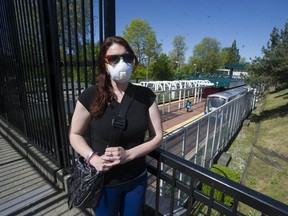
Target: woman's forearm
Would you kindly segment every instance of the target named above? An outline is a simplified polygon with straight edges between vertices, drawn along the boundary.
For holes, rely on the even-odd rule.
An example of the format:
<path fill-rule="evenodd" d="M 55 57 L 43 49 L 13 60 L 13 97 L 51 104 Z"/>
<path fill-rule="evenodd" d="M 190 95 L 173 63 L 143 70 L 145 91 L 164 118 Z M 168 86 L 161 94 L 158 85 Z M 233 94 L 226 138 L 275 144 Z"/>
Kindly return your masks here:
<path fill-rule="evenodd" d="M 87 157 L 87 156 L 92 150 L 91 148 L 86 141 L 83 136 L 89 124 L 91 118 L 90 114 L 82 104 L 78 101 L 75 108 L 73 117 L 72 118 L 69 136 L 70 143 L 74 150 L 79 154 L 85 158 Z"/>
<path fill-rule="evenodd" d="M 92 149 L 88 144 L 84 138 L 84 137 L 78 134 L 76 134 L 70 133 L 70 137 L 69 135 L 71 145 L 76 152 L 85 158 L 91 153 Z"/>
<path fill-rule="evenodd" d="M 140 145 L 135 147 L 128 150 L 126 150 L 127 154 L 127 161 L 130 161 L 142 156 L 143 156 L 149 153 L 161 145 L 162 138 L 162 134 L 153 137 L 147 141 Z"/>

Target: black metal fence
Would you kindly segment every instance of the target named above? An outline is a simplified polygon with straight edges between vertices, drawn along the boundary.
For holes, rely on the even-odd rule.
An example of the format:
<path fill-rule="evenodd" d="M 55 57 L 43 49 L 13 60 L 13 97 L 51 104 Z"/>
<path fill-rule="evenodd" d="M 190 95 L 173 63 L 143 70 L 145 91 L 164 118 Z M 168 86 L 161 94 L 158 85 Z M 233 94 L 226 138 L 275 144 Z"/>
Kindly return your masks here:
<path fill-rule="evenodd" d="M 175 155 L 162 149 L 158 149 L 148 155 L 150 160 L 148 167 L 148 171 L 152 174 L 150 178 L 150 185 L 147 190 L 148 197 L 150 197 L 150 203 L 146 198 L 146 202 L 153 210 L 153 215 L 221 215 L 232 216 L 236 215 L 241 216 L 247 215 L 276 216 L 288 216 L 288 206 L 264 195 L 212 172 L 202 167 Z M 232 203 L 225 203 L 225 196 L 233 198 Z M 210 188 L 209 192 L 201 190 L 204 184 Z M 177 202 L 179 194 L 185 198 L 181 203 Z M 163 185 L 167 184 L 169 188 L 165 193 Z M 219 192 L 222 195 L 219 197 Z M 164 165 L 166 168 L 162 169 Z"/>
<path fill-rule="evenodd" d="M 34 144 L 62 167 L 69 167 L 71 161 L 69 157 L 74 154 L 68 142 L 67 136 L 69 125 L 77 98 L 81 91 L 89 85 L 95 83 L 96 65 L 95 57 L 99 49 L 99 45 L 103 40 L 103 36 L 115 35 L 115 0 L 109 0 L 10 0 L 0 0 L 0 54 L 1 58 L 0 63 L 1 71 L 0 78 L 0 115 L 16 128 Z M 105 27 L 103 24 L 105 19 Z"/>
<path fill-rule="evenodd" d="M 11 125 L 34 145 L 48 156 L 62 168 L 69 167 L 74 153 L 69 144 L 67 135 L 72 113 L 78 96 L 87 85 L 96 83 L 95 75 L 97 67 L 97 63 L 94 58 L 104 37 L 115 34 L 115 0 L 0 0 L 0 117 Z M 155 191 L 151 194 L 157 195 L 152 203 L 153 214 L 159 215 L 161 205 L 168 202 L 160 202 L 163 197 L 159 186 L 162 180 L 169 184 L 172 199 L 168 203 L 170 207 L 167 214 L 173 215 L 175 204 L 173 200 L 177 188 L 187 194 L 187 201 L 183 207 L 188 215 L 192 213 L 196 200 L 206 205 L 208 214 L 214 209 L 226 215 L 239 215 L 237 202 L 242 202 L 246 204 L 271 215 L 287 215 L 287 206 L 249 189 L 220 177 L 206 170 L 167 152 L 161 150 L 150 154 L 156 161 L 156 166 L 150 163 L 149 170 L 156 183 Z M 214 190 L 221 190 L 236 200 L 232 207 L 226 206 L 213 198 Z M 202 194 L 195 185 L 199 185 L 200 181 L 212 187 L 210 195 Z M 182 182 L 177 176 L 180 172 L 190 177 L 190 183 Z M 171 172 L 161 170 L 162 163 L 171 167 Z"/>

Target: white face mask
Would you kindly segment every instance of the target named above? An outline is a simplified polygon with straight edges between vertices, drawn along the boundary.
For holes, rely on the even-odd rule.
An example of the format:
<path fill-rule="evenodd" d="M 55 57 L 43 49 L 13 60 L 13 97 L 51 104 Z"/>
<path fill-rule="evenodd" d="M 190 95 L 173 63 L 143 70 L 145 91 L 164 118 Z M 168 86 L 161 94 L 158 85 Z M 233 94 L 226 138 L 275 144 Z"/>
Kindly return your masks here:
<path fill-rule="evenodd" d="M 114 67 L 109 64 L 106 64 L 107 70 L 111 76 L 112 80 L 119 83 L 123 83 L 127 82 L 130 78 L 132 73 L 133 67 L 134 66 L 130 63 L 127 63 L 125 62 L 121 59 Z"/>

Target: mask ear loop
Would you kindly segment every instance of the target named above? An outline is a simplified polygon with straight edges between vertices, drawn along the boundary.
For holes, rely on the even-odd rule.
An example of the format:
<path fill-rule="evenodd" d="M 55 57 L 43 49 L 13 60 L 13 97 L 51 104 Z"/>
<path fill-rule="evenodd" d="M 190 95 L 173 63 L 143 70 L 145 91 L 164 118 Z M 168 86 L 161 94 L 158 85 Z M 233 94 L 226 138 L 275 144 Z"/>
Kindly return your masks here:
<path fill-rule="evenodd" d="M 132 64 L 133 68 L 132 72 L 134 72 L 136 69 L 138 65 L 136 63 L 136 58 L 137 58 L 135 53 L 130 53 L 134 56 L 133 61 L 131 64 Z"/>
<path fill-rule="evenodd" d="M 134 58 L 131 64 L 132 64 L 133 68 L 132 72 L 134 72 L 136 69 L 138 65 L 136 63 L 136 57 L 134 53 Z"/>
<path fill-rule="evenodd" d="M 105 60 L 105 64 L 106 74 L 110 77 L 111 76 L 109 72 L 108 73 L 108 68 L 109 66 L 112 67 L 108 62 L 109 62 L 106 58 Z"/>

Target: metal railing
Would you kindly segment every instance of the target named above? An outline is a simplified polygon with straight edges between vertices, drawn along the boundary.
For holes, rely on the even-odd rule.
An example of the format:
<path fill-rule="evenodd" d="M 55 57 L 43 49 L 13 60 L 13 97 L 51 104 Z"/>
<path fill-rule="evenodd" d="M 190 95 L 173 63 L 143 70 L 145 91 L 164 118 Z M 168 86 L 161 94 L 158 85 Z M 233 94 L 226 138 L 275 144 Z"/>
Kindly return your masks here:
<path fill-rule="evenodd" d="M 74 153 L 68 141 L 68 129 L 75 102 L 82 88 L 81 81 L 86 88 L 89 83 L 95 82 L 94 74 L 96 65 L 93 52 L 98 48 L 94 41 L 94 6 L 97 1 L 93 0 L 70 1 L 60 0 L 1 0 L 0 5 L 0 69 L 0 115 L 11 126 L 23 135 L 31 144 L 39 149 L 59 166 L 59 168 L 65 170 L 71 166 Z M 187 208 L 189 213 L 194 199 L 208 205 L 208 213 L 214 208 L 228 214 L 230 210 L 213 200 L 213 195 L 207 197 L 198 193 L 199 181 L 223 191 L 236 199 L 257 209 L 266 208 L 273 213 L 275 208 L 282 212 L 283 206 L 271 199 L 258 195 L 266 202 L 257 201 L 256 192 L 216 176 L 204 168 L 199 168 L 196 163 L 206 167 L 210 166 L 217 151 L 225 146 L 233 133 L 242 124 L 238 120 L 239 108 L 231 103 L 220 110 L 209 115 L 168 135 L 164 140 L 163 147 L 170 152 L 170 148 L 179 148 L 174 143 L 181 143 L 178 153 L 173 155 L 163 150 L 155 151 L 149 155 L 156 159 L 157 169 L 149 166 L 149 172 L 156 176 L 156 195 L 155 208 L 158 213 L 162 195 L 161 180 L 171 184 L 171 194 L 177 193 L 175 188 L 187 193 Z M 99 0 L 99 43 L 103 40 L 103 17 L 105 23 L 105 37 L 115 34 L 115 27 L 113 21 L 115 17 L 115 2 L 110 0 Z M 178 176 L 178 172 L 184 173 L 179 176 L 187 175 L 198 180 L 191 179 L 189 188 Z M 170 215 L 172 215 L 175 202 L 171 200 Z M 186 205 L 177 197 L 177 204 Z M 167 170 L 166 166 L 173 168 L 172 174 Z M 236 110 L 237 116 L 231 114 L 231 110 Z M 196 134 L 196 140 L 192 139 L 192 134 Z M 182 99 L 184 92 L 178 92 Z M 102 6 L 105 11 L 104 19 L 102 12 Z M 203 134 L 207 139 L 201 141 Z M 212 133 L 212 128 L 219 129 Z M 236 212 L 234 206 L 231 213 Z M 192 159 L 195 165 L 188 161 Z M 192 153 L 195 148 L 194 158 Z"/>
<path fill-rule="evenodd" d="M 180 127 L 176 130 L 164 136 L 162 144 L 162 148 L 172 153 L 201 166 L 209 169 L 213 163 L 215 158 L 222 152 L 229 143 L 232 137 L 234 136 L 241 126 L 243 121 L 249 114 L 253 108 L 255 97 L 251 92 L 249 92 L 227 103 L 215 110 L 194 120 L 194 121 Z"/>
<path fill-rule="evenodd" d="M 148 198 L 150 192 L 150 197 L 152 205 L 151 208 L 155 209 L 154 215 L 239 215 L 246 215 L 249 213 L 243 211 L 243 206 L 249 207 L 251 211 L 256 210 L 262 215 L 277 216 L 288 216 L 288 206 L 282 203 L 262 194 L 214 173 L 198 165 L 177 156 L 169 152 L 162 149 L 158 149 L 148 155 L 151 157 L 149 162 L 148 169 L 150 176 L 150 183 L 153 182 L 148 189 Z M 224 196 L 229 196 L 233 199 L 233 203 L 229 206 L 222 201 L 214 198 L 216 191 L 222 192 Z M 165 194 L 162 192 L 161 181 L 165 181 L 169 186 L 169 191 Z M 183 202 L 179 203 L 176 194 L 177 189 L 183 193 L 185 198 Z M 209 186 L 211 189 L 209 194 L 203 192 L 201 188 L 204 184 Z M 186 177 L 182 179 L 179 177 L 181 173 Z M 164 171 L 162 168 L 164 166 L 168 167 Z M 202 205 L 201 210 L 199 210 L 199 205 Z"/>
<path fill-rule="evenodd" d="M 69 143 L 67 137 L 69 124 L 75 104 L 77 95 L 79 95 L 82 88 L 82 81 L 86 87 L 91 83 L 95 83 L 95 73 L 96 67 L 95 54 L 99 45 L 103 40 L 103 32 L 107 36 L 115 34 L 115 15 L 115 0 L 77 0 L 73 1 L 63 0 L 1 0 L 0 5 L 0 65 L 1 69 L 0 78 L 0 115 L 16 128 L 35 145 L 61 166 L 68 168 L 71 164 L 69 154 Z M 106 25 L 102 26 L 105 19 Z M 99 26 L 99 31 L 94 29 Z"/>

